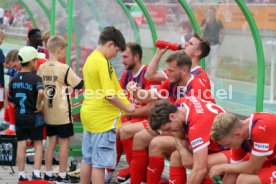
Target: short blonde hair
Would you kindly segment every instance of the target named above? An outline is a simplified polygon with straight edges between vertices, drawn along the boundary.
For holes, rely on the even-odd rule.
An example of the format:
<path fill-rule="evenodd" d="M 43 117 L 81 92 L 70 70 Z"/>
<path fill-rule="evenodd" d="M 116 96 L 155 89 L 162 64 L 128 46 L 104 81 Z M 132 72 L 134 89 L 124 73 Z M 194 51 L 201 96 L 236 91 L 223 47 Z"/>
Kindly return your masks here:
<path fill-rule="evenodd" d="M 48 29 L 46 32 L 45 30 L 42 34 L 42 40 L 45 42 L 47 42 L 50 37 L 50 32 Z"/>
<path fill-rule="evenodd" d="M 53 35 L 55 36 L 51 36 L 48 41 L 47 44 L 47 49 L 49 52 L 50 53 L 56 53 L 57 49 L 60 48 L 66 48 L 68 44 L 67 43 L 67 42 L 63 37 L 58 35 Z"/>
<path fill-rule="evenodd" d="M 228 112 L 224 112 L 216 116 L 216 117 L 214 120 L 213 125 L 211 131 L 211 137 L 214 141 L 218 141 L 222 139 L 224 137 L 230 134 L 235 128 L 240 127 L 242 126 L 242 122 L 239 120 L 237 116 Z"/>

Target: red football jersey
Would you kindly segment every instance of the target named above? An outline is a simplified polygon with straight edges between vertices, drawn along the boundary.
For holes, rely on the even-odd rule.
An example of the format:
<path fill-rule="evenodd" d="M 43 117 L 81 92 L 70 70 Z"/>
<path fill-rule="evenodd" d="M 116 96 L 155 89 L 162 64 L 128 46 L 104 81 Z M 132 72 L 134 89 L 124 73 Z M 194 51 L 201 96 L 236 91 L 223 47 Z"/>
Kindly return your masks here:
<path fill-rule="evenodd" d="M 156 87 L 161 84 L 159 83 L 161 82 L 150 81 L 145 78 L 145 74 L 147 70 L 148 66 L 149 65 L 143 65 L 135 76 L 133 76 L 131 71 L 125 70 L 120 80 L 120 84 L 122 88 L 122 89 L 126 89 L 127 84 L 131 81 L 133 81 L 139 85 L 140 85 L 142 89 L 144 89 L 148 90 L 152 88 Z M 129 95 L 131 94 L 129 94 L 127 95 L 130 101 L 130 102 L 134 103 L 139 106 L 140 105 L 146 105 L 144 104 L 143 104 L 139 101 L 136 99 L 132 99 L 134 98 Z"/>
<path fill-rule="evenodd" d="M 215 103 L 215 101 L 211 94 L 211 89 L 206 86 L 200 79 L 191 75 L 191 79 L 187 82 L 186 86 L 180 86 L 174 83 L 170 83 L 170 79 L 168 79 L 162 83 L 161 84 L 157 89 L 158 95 L 160 99 L 164 99 L 168 98 L 169 102 L 174 102 L 178 99 L 182 97 L 189 96 L 195 96 L 198 98 Z"/>
<path fill-rule="evenodd" d="M 210 139 L 210 134 L 213 123 L 214 118 L 219 114 L 225 111 L 224 110 L 223 108 L 213 103 L 206 101 L 200 99 L 192 96 L 190 97 L 186 97 L 178 99 L 175 103 L 178 107 L 182 107 L 186 109 L 187 113 L 186 114 L 186 121 L 185 119 L 186 125 L 185 129 L 188 136 L 188 142 L 191 146 L 193 151 L 194 152 L 198 151 L 208 146 L 208 149 L 210 153 L 217 152 L 225 149 Z"/>
<path fill-rule="evenodd" d="M 36 69 L 38 69 L 40 66 L 41 65 L 46 62 L 48 61 L 46 59 L 38 58 L 37 59 L 37 65 Z"/>
<path fill-rule="evenodd" d="M 201 66 L 195 66 L 197 67 L 191 68 L 191 74 L 192 74 L 196 77 L 200 78 L 202 81 L 203 82 L 206 84 L 206 87 L 211 89 L 211 86 L 209 78 L 207 72 L 204 70 L 203 70 Z M 163 72 L 164 76 L 166 76 L 167 79 L 168 77 L 168 70 L 167 69 L 160 71 Z"/>
<path fill-rule="evenodd" d="M 211 89 L 211 86 L 210 81 L 208 75 L 205 70 L 203 70 L 201 66 L 197 66 L 191 69 L 191 73 L 196 77 L 200 78 L 204 84 L 205 84 L 207 88 Z"/>
<path fill-rule="evenodd" d="M 250 136 L 248 140 L 243 142 L 241 148 L 237 149 L 232 149 L 231 162 L 237 162 L 243 160 L 244 156 L 250 151 L 252 155 L 259 156 L 268 156 L 268 159 L 275 159 L 276 157 L 276 137 L 274 134 L 276 131 L 276 115 L 269 113 L 262 112 L 260 113 L 255 113 L 250 116 L 249 130 L 249 134 Z"/>

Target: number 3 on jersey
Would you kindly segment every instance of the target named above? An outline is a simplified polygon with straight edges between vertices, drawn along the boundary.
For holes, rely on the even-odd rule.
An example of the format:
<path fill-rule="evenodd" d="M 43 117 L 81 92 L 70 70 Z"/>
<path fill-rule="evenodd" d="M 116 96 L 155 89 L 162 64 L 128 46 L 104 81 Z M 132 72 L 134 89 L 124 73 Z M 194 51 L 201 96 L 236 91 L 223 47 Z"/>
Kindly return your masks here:
<path fill-rule="evenodd" d="M 20 98 L 19 104 L 20 106 L 20 114 L 25 114 L 26 113 L 25 102 L 25 101 L 27 98 L 25 93 L 16 93 L 16 98 Z"/>

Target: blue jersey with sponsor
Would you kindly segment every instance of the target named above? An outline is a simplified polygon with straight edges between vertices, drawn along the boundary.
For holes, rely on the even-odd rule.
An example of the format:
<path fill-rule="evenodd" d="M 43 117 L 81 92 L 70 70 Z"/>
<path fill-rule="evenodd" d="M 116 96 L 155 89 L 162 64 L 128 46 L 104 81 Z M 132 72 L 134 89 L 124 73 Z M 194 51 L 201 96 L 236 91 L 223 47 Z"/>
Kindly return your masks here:
<path fill-rule="evenodd" d="M 33 127 L 35 124 L 35 116 L 36 106 L 38 91 L 43 88 L 42 80 L 36 73 L 30 72 L 20 72 L 12 79 L 9 85 L 9 95 L 8 100 L 13 103 L 15 104 L 15 123 L 17 128 L 22 128 Z"/>

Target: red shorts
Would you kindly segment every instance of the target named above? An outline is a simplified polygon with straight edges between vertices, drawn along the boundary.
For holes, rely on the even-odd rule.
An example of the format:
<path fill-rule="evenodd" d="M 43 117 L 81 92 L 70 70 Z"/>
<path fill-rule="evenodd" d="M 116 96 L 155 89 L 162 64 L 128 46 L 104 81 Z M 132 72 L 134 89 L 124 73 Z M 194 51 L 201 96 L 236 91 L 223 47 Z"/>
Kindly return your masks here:
<path fill-rule="evenodd" d="M 224 150 L 226 151 L 222 151 L 219 153 L 223 153 L 227 158 L 228 163 L 231 163 L 231 150 Z M 249 160 L 249 158 L 251 154 L 249 153 L 247 153 L 243 159 L 243 161 L 248 160 Z"/>
<path fill-rule="evenodd" d="M 268 160 L 264 162 L 263 166 L 259 172 L 258 175 L 262 183 L 266 184 L 275 183 L 276 183 L 276 161 L 274 161 Z"/>
<path fill-rule="evenodd" d="M 274 160 L 268 160 L 266 161 L 265 161 L 261 169 L 258 174 L 259 178 L 260 178 L 261 182 L 265 184 L 276 183 L 276 161 Z M 226 156 L 229 163 L 230 163 L 231 157 L 231 151 L 229 150 L 225 151 L 220 152 L 222 153 Z M 244 158 L 243 160 L 249 160 L 249 158 L 251 154 L 249 153 L 247 153 Z"/>
<path fill-rule="evenodd" d="M 133 124 L 134 123 L 142 122 L 143 121 L 147 119 L 145 118 L 130 118 L 130 119 L 126 117 L 122 117 L 121 122 L 122 120 L 122 124 L 123 123 L 129 122 Z"/>
<path fill-rule="evenodd" d="M 140 122 L 143 124 L 144 128 L 146 128 L 150 125 L 149 124 L 148 120 L 144 120 Z"/>
<path fill-rule="evenodd" d="M 219 152 L 223 154 L 226 156 L 228 163 L 230 163 L 231 159 L 231 151 L 230 150 L 227 150 Z"/>

